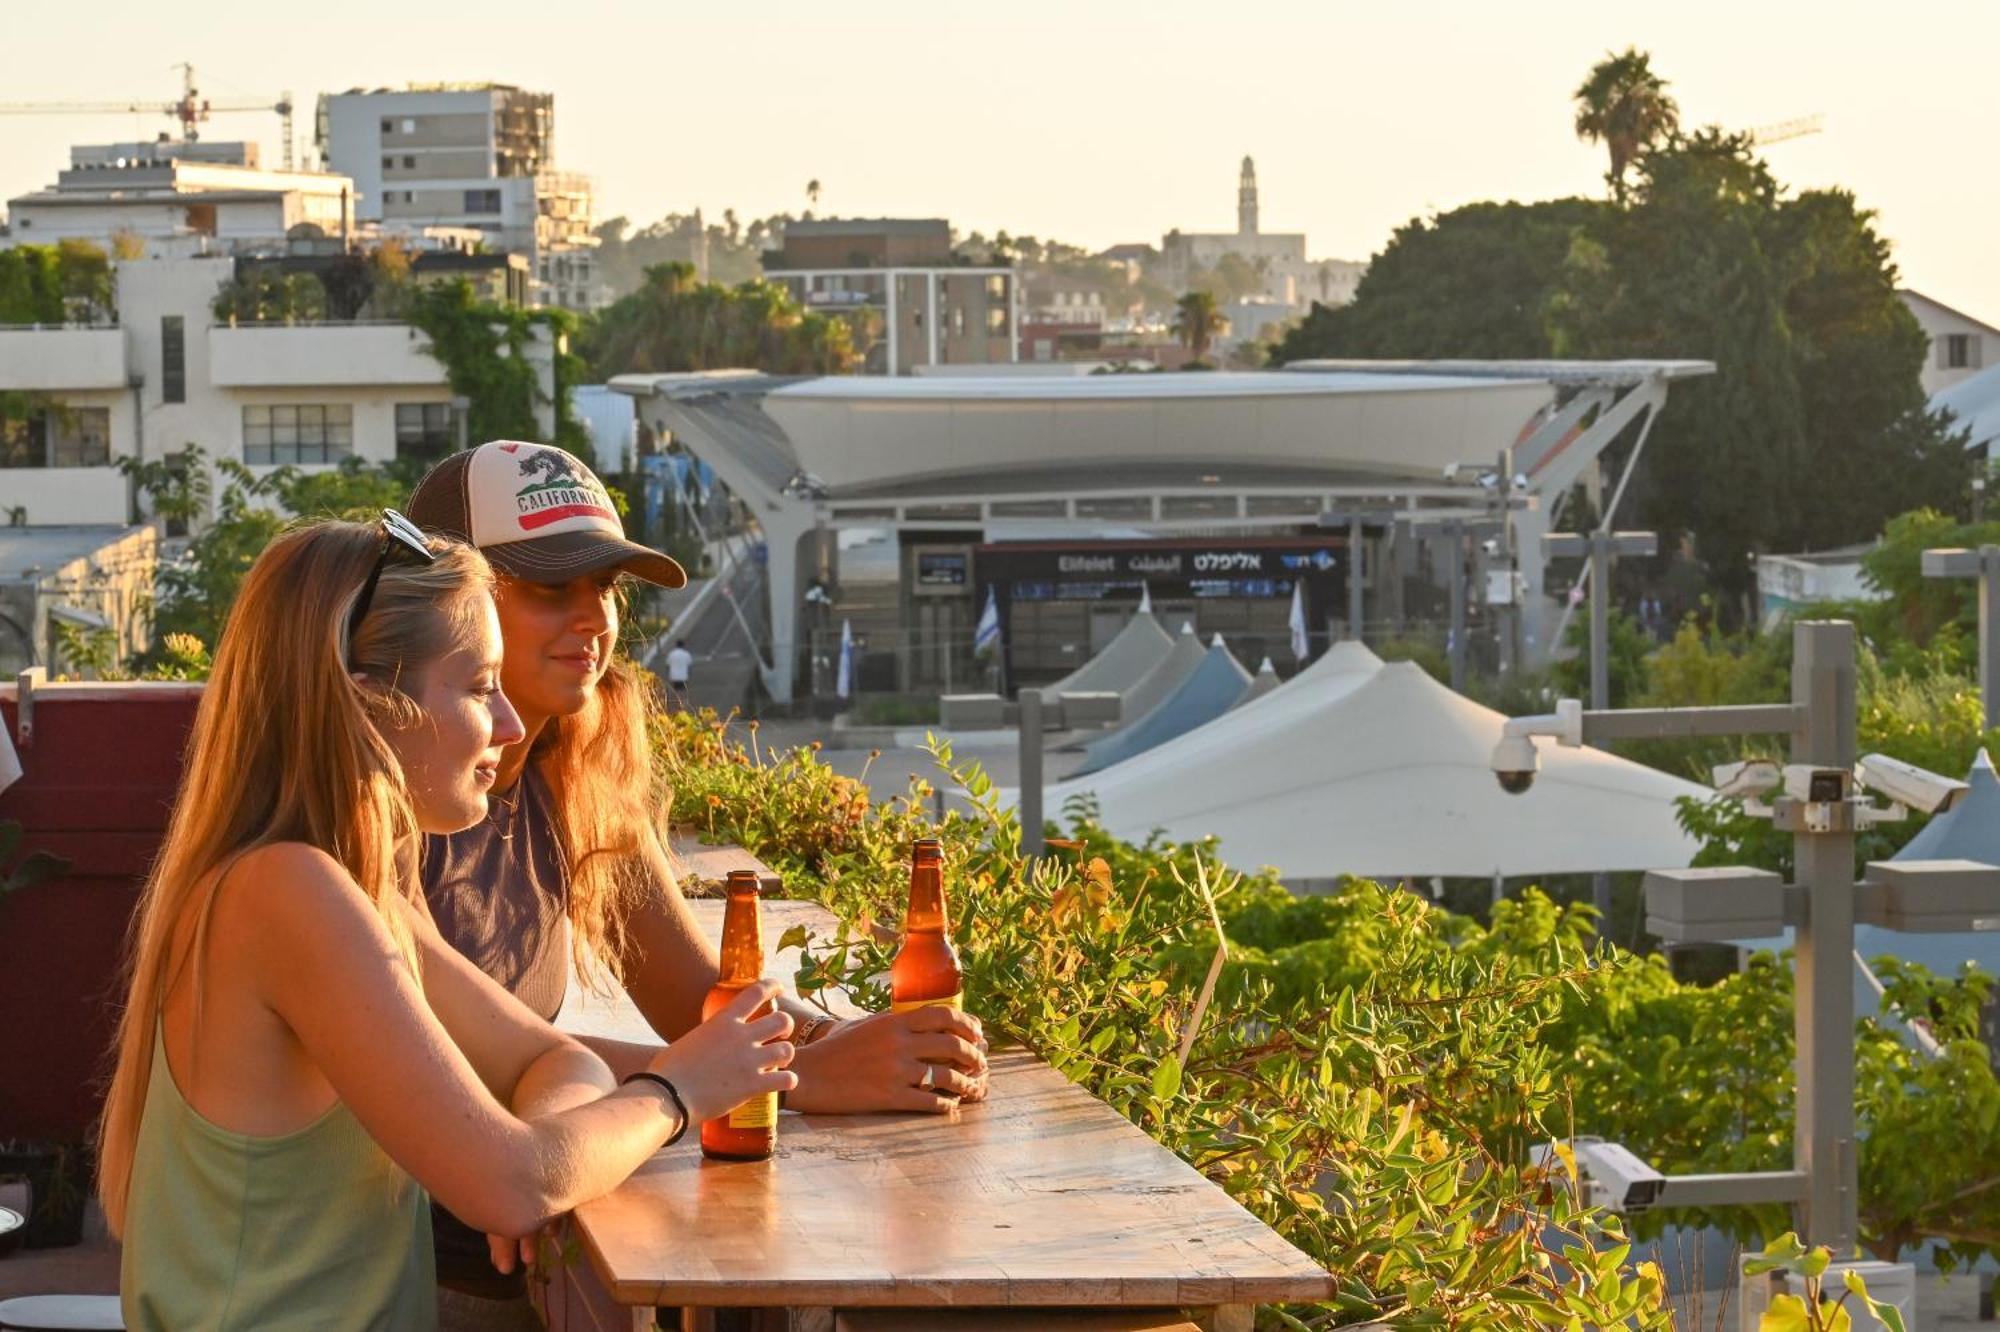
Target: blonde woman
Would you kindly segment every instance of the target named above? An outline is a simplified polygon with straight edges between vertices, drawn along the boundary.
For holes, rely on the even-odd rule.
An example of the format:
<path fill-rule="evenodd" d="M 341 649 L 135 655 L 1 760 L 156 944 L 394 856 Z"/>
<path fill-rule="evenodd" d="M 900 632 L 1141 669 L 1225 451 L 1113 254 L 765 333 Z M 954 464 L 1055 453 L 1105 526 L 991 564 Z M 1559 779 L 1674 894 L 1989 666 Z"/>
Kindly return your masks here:
<path fill-rule="evenodd" d="M 135 920 L 130 991 L 101 1130 L 100 1198 L 124 1245 L 121 1290 L 128 1328 L 426 1328 L 437 1321 L 428 1194 L 493 1236 L 524 1237 L 580 1202 L 607 1191 L 688 1126 L 753 1094 L 792 1087 L 788 1016 L 746 1017 L 775 992 L 756 988 L 619 1086 L 601 1060 L 544 1024 L 442 942 L 422 906 L 415 876 L 419 834 L 457 830 L 483 818 L 504 750 L 523 730 L 499 686 L 500 640 L 485 560 L 465 546 L 428 540 L 393 513 L 378 526 L 324 523 L 282 535 L 251 568 L 222 639 L 197 720 L 181 796 Z"/>
<path fill-rule="evenodd" d="M 504 753 L 486 817 L 454 835 L 429 838 L 422 870 L 425 891 L 442 935 L 534 1011 L 551 1019 L 562 1006 L 574 953 L 603 960 L 658 1035 L 676 1041 L 699 1020 L 701 1004 L 719 972 L 716 953 L 694 922 L 660 842 L 665 800 L 651 766 L 648 732 L 649 695 L 638 671 L 619 654 L 618 583 L 627 577 L 678 588 L 687 578 L 674 559 L 626 539 L 610 496 L 584 462 L 559 448 L 519 441 L 492 441 L 444 459 L 421 481 L 407 510 L 419 527 L 476 545 L 499 573 L 497 601 L 504 647 L 503 683 L 521 716 L 527 739 Z M 941 1113 L 986 1094 L 986 1046 L 976 1017 L 938 1006 L 839 1022 L 788 997 L 780 1003 L 798 1022 L 795 1109 L 823 1113 L 898 1111 Z M 519 1281 L 494 1273 L 478 1230 L 439 1212 L 437 1230 L 439 1280 L 484 1306 L 467 1319 L 489 1328 L 521 1315 Z M 590 1047 L 621 1075 L 644 1068 L 659 1054 L 659 1045 L 589 1039 Z"/>

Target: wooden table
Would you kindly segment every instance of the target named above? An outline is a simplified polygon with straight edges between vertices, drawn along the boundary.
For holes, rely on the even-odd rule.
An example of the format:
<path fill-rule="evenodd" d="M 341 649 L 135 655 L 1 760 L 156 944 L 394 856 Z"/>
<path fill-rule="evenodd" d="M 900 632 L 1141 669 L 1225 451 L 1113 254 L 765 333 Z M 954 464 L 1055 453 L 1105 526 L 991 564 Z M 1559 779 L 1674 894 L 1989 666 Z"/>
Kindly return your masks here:
<path fill-rule="evenodd" d="M 777 1157 L 758 1163 L 705 1162 L 693 1137 L 657 1156 L 614 1192 L 576 1210 L 576 1228 L 603 1292 L 633 1311 L 630 1327 L 650 1327 L 652 1306 L 791 1308 L 793 1327 L 829 1329 L 836 1309 L 869 1307 L 1080 1306 L 1176 1306 L 1210 1311 L 1217 1328 L 1248 1328 L 1254 1304 L 1331 1297 L 1329 1274 L 1141 1130 L 1026 1052 L 996 1052 L 988 1100 L 946 1117 L 925 1115 L 781 1116 Z M 832 918 L 813 903 L 766 903 L 766 946 L 776 945 L 781 911 L 827 928 Z M 720 902 L 704 913 L 704 929 L 719 930 Z M 789 976 L 791 968 L 775 958 L 765 973 Z M 611 1326 L 602 1316 L 572 1325 Z"/>

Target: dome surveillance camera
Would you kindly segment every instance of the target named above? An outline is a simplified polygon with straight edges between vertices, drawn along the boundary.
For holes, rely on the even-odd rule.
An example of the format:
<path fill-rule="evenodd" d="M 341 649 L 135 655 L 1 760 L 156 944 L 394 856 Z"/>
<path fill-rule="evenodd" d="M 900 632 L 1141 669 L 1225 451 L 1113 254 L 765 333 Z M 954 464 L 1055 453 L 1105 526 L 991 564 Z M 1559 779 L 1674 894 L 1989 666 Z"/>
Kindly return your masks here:
<path fill-rule="evenodd" d="M 1497 780 L 1503 791 L 1512 795 L 1524 794 L 1532 787 L 1539 768 L 1539 757 L 1533 740 L 1525 735 L 1504 735 L 1493 751 L 1492 766 Z"/>

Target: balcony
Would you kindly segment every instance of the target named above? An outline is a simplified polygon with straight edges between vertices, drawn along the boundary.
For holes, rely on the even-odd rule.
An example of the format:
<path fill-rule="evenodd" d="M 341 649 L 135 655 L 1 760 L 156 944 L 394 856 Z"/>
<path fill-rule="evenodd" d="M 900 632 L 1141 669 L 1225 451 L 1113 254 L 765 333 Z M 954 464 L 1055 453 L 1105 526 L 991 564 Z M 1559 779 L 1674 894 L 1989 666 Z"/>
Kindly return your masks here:
<path fill-rule="evenodd" d="M 83 327 L 40 325 L 0 325 L 0 391 L 70 391 L 125 388 L 128 382 L 124 329 L 117 327 Z"/>
<path fill-rule="evenodd" d="M 420 330 L 406 323 L 352 323 L 297 325 L 255 324 L 210 327 L 209 334 L 210 376 L 214 386 L 226 388 L 296 388 L 330 386 L 445 385 L 445 368 L 427 352 L 428 340 Z"/>

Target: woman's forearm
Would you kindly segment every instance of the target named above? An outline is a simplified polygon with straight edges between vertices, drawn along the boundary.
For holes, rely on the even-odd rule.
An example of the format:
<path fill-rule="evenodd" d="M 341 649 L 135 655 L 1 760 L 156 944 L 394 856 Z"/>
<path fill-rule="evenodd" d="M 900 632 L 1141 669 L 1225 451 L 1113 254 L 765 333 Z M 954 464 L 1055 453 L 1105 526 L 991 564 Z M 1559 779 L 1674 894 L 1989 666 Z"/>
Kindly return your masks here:
<path fill-rule="evenodd" d="M 615 1072 L 600 1055 L 587 1048 L 566 1043 L 553 1047 L 535 1059 L 523 1073 L 511 1098 L 511 1110 L 525 1121 L 597 1101 L 617 1087 Z"/>

